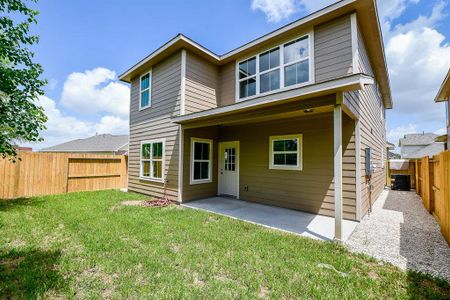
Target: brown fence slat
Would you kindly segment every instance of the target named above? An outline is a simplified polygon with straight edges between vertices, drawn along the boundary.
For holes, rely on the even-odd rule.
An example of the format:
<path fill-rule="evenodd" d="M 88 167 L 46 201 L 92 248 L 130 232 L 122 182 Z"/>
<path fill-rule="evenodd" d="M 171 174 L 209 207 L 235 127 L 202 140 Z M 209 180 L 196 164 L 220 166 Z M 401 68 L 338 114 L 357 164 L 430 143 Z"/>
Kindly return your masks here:
<path fill-rule="evenodd" d="M 427 157 L 425 157 L 420 160 L 416 161 L 416 184 L 417 192 L 421 197 L 425 208 L 435 217 L 441 228 L 441 231 L 444 237 L 450 245 L 450 151 L 444 151 L 439 154 L 434 156 L 432 160 Z"/>
<path fill-rule="evenodd" d="M 0 159 L 0 199 L 7 199 L 21 197 L 55 194 L 76 191 L 84 191 L 104 189 L 113 189 L 126 188 L 127 184 L 127 160 L 126 156 L 120 155 L 107 155 L 60 153 L 20 152 L 20 156 L 21 160 L 14 163 L 8 160 Z"/>

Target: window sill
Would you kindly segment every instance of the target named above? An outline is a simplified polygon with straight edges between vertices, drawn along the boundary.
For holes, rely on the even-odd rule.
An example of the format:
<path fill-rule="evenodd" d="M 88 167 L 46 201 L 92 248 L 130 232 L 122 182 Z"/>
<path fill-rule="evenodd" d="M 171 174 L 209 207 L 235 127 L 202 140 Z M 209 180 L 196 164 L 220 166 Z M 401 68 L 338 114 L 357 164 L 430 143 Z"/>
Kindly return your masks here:
<path fill-rule="evenodd" d="M 270 166 L 269 169 L 274 170 L 280 170 L 297 171 L 302 171 L 302 166 Z"/>
<path fill-rule="evenodd" d="M 151 105 L 144 107 L 139 107 L 139 111 L 145 110 L 146 109 L 151 108 Z"/>
<path fill-rule="evenodd" d="M 194 185 L 201 184 L 211 183 L 212 181 L 211 179 L 199 180 L 192 180 L 191 178 L 190 183 L 190 185 Z"/>
<path fill-rule="evenodd" d="M 140 180 L 149 181 L 153 182 L 164 183 L 164 180 L 163 179 L 153 178 L 140 176 L 139 178 Z"/>

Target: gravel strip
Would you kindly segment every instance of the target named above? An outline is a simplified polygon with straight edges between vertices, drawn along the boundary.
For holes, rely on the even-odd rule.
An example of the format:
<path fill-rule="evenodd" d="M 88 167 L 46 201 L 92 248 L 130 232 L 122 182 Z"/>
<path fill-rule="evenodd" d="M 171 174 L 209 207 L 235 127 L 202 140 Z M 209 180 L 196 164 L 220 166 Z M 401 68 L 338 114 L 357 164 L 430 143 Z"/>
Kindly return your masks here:
<path fill-rule="evenodd" d="M 440 232 L 440 228 L 434 217 L 425 210 L 419 196 L 414 192 L 392 191 L 384 191 L 377 201 L 373 204 L 372 213 L 366 215 L 357 227 L 346 244 L 351 251 L 363 253 L 391 263 L 403 269 L 411 269 L 428 273 L 432 275 L 444 278 L 450 281 L 450 248 Z"/>

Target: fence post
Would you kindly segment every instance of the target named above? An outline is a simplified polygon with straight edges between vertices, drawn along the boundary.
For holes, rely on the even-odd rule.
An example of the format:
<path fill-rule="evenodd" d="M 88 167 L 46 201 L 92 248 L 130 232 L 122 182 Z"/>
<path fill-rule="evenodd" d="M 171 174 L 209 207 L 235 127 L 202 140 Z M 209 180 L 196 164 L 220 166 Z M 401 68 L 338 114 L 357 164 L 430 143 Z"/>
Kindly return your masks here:
<path fill-rule="evenodd" d="M 442 187 L 442 193 L 444 204 L 443 206 L 444 210 L 441 227 L 441 231 L 444 237 L 447 241 L 450 246 L 450 151 L 440 153 L 441 158 L 441 162 L 443 166 L 442 169 L 442 180 L 443 178 Z"/>

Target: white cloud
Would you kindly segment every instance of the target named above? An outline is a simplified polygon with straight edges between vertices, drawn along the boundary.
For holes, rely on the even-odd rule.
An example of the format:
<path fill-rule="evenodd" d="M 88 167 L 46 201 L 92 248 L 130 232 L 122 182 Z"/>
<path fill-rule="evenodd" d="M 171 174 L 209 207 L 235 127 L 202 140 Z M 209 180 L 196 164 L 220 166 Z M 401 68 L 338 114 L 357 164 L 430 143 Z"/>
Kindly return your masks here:
<path fill-rule="evenodd" d="M 278 22 L 289 17 L 300 10 L 300 8 L 304 8 L 307 13 L 314 12 L 334 3 L 338 1 L 334 0 L 252 0 L 251 7 L 254 10 L 259 10 L 265 13 L 269 22 Z M 402 14 L 409 3 L 418 3 L 419 0 L 380 0 L 377 2 L 380 18 L 381 20 L 388 23 Z"/>
<path fill-rule="evenodd" d="M 417 133 L 417 126 L 413 124 L 407 124 L 407 125 L 394 128 L 388 131 L 387 137 L 389 142 L 394 143 L 397 147 L 400 138 L 403 138 L 405 134 Z"/>
<path fill-rule="evenodd" d="M 104 68 L 96 68 L 82 73 L 76 72 L 70 74 L 64 83 L 60 103 L 46 96 L 40 96 L 38 100 L 38 104 L 43 107 L 47 116 L 48 120 L 46 124 L 47 129 L 41 133 L 45 141 L 41 143 L 28 145 L 39 149 L 75 139 L 88 137 L 97 133 L 128 134 L 129 88 L 125 85 L 115 81 L 115 72 Z M 57 80 L 49 80 L 49 87 L 51 91 L 52 86 L 57 84 Z M 79 112 L 79 114 L 72 114 L 75 112 Z"/>
<path fill-rule="evenodd" d="M 440 135 L 448 134 L 447 133 L 447 129 L 448 128 L 444 127 L 442 128 L 441 128 L 435 131 L 434 133 Z"/>
<path fill-rule="evenodd" d="M 293 14 L 298 11 L 299 2 L 296 0 L 252 0 L 251 6 L 252 10 L 260 10 L 265 13 L 268 21 L 271 22 L 278 22 L 289 17 Z"/>
<path fill-rule="evenodd" d="M 97 133 L 124 134 L 128 134 L 128 132 L 129 124 L 127 119 L 123 119 L 119 117 L 113 116 L 105 116 L 101 118 L 100 123 L 96 124 L 95 128 Z"/>
<path fill-rule="evenodd" d="M 99 67 L 92 70 L 88 70 L 84 72 L 75 72 L 69 75 L 64 84 L 61 99 L 61 103 L 66 107 L 78 112 L 87 114 L 110 113 L 115 115 L 119 115 L 123 117 L 128 116 L 129 108 L 129 88 L 124 84 L 115 81 L 116 73 L 108 69 Z"/>
<path fill-rule="evenodd" d="M 428 28 L 423 28 L 415 30 L 411 30 L 405 33 L 401 33 L 393 36 L 387 44 L 386 53 L 390 74 L 391 82 L 393 93 L 395 110 L 404 114 L 412 114 L 422 121 L 425 122 L 433 121 L 438 122 L 444 122 L 444 110 L 442 106 L 433 101 L 438 88 L 450 66 L 450 45 L 444 43 L 445 37 L 434 29 Z"/>
<path fill-rule="evenodd" d="M 128 119 L 110 115 L 104 116 L 97 122 L 85 121 L 64 113 L 57 107 L 57 103 L 52 99 L 46 96 L 40 96 L 38 100 L 38 105 L 42 106 L 48 119 L 46 125 L 47 129 L 41 133 L 45 137 L 45 141 L 36 145 L 29 145 L 39 149 L 76 139 L 89 137 L 97 133 L 124 134 L 128 134 L 128 127 L 129 129 Z"/>
<path fill-rule="evenodd" d="M 39 144 L 37 148 L 42 148 L 74 139 L 86 137 L 93 133 L 92 127 L 91 123 L 79 120 L 77 118 L 63 114 L 56 106 L 56 102 L 48 97 L 44 96 L 39 97 L 38 105 L 42 106 L 48 119 L 46 125 L 47 129 L 42 134 L 45 138 L 44 142 Z"/>

